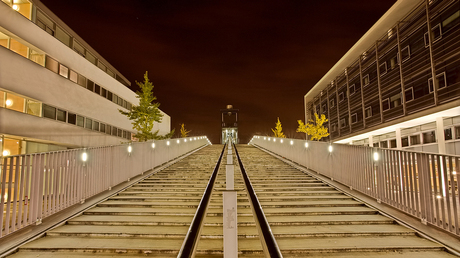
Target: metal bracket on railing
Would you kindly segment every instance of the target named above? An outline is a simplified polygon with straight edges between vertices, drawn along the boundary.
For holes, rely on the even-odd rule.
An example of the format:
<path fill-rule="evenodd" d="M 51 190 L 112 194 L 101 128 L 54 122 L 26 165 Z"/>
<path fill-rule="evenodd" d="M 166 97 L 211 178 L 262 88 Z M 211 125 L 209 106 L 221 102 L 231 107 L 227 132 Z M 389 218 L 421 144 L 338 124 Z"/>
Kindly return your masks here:
<path fill-rule="evenodd" d="M 81 199 L 80 204 L 84 204 L 85 203 L 85 199 Z"/>
<path fill-rule="evenodd" d="M 381 203 L 381 199 L 377 199 L 377 203 Z"/>
<path fill-rule="evenodd" d="M 42 223 L 42 219 L 40 218 L 36 220 L 38 221 L 35 222 L 35 225 L 40 225 Z"/>
<path fill-rule="evenodd" d="M 108 189 L 109 191 L 112 190 L 112 187 L 109 187 Z"/>
<path fill-rule="evenodd" d="M 127 180 L 129 183 L 130 179 L 130 178 L 128 178 Z"/>
<path fill-rule="evenodd" d="M 427 225 L 427 220 L 423 218 L 422 217 L 421 222 L 422 224 Z"/>
<path fill-rule="evenodd" d="M 353 190 L 353 188 L 354 187 L 350 186 L 350 190 Z"/>

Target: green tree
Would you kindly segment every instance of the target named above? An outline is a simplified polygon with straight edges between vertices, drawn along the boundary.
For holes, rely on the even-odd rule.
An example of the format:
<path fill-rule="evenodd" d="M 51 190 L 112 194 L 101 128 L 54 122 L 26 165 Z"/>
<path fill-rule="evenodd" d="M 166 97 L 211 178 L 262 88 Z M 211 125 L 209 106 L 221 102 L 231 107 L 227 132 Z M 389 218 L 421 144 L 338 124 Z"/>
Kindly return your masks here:
<path fill-rule="evenodd" d="M 282 125 L 279 119 L 279 116 L 276 124 L 275 127 L 275 129 L 270 129 L 273 131 L 274 135 L 274 137 L 282 138 L 286 138 L 286 137 L 282 131 Z"/>
<path fill-rule="evenodd" d="M 185 125 L 183 122 L 181 125 L 180 134 L 181 132 L 181 137 L 184 138 L 188 137 L 188 135 L 191 131 L 192 130 L 187 130 L 185 129 Z"/>
<path fill-rule="evenodd" d="M 314 121 L 310 119 L 308 124 L 304 124 L 301 120 L 297 120 L 299 125 L 296 131 L 305 133 L 308 135 L 312 136 L 310 140 L 315 140 L 319 141 L 321 138 L 329 136 L 328 129 L 323 126 L 324 123 L 328 121 L 328 118 L 327 120 L 324 114 L 322 114 L 320 118 L 316 112 L 315 115 L 316 121 Z"/>
<path fill-rule="evenodd" d="M 159 135 L 159 130 L 152 132 L 153 127 L 155 122 L 160 123 L 162 120 L 163 115 L 159 109 L 160 103 L 154 102 L 157 98 L 153 95 L 153 91 L 154 85 L 148 80 L 148 72 L 146 71 L 144 75 L 144 82 L 141 83 L 136 81 L 136 84 L 140 87 L 141 91 L 136 91 L 136 96 L 139 100 L 139 105 L 133 105 L 132 110 L 128 111 L 119 110 L 120 113 L 128 117 L 129 120 L 132 120 L 133 129 L 138 132 L 134 135 L 141 142 L 154 139 L 158 140 L 171 138 L 174 133 L 174 129 L 169 133 L 165 135 Z"/>

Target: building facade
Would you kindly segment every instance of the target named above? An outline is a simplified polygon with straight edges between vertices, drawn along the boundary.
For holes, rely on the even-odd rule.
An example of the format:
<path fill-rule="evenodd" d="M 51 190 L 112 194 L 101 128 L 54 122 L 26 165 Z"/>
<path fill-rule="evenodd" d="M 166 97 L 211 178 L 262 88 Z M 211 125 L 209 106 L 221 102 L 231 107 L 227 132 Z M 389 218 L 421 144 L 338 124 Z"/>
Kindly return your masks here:
<path fill-rule="evenodd" d="M 77 147 L 87 147 L 118 144 L 131 140 L 133 133 L 131 122 L 117 110 L 128 110 L 139 103 L 134 92 L 128 88 L 130 82 L 44 5 L 36 0 L 1 0 L 0 5 L 0 154 L 9 155 L 58 150 Z M 160 135 L 170 132 L 170 117 L 162 112 L 164 116 L 161 124 L 155 125 L 154 130 L 160 130 Z"/>
<path fill-rule="evenodd" d="M 460 0 L 398 0 L 371 28 L 331 69 L 304 97 L 305 109 L 305 117 L 307 121 L 314 117 L 314 113 L 325 114 L 329 120 L 327 124 L 330 134 L 328 141 L 386 148 L 392 148 L 460 155 Z"/>

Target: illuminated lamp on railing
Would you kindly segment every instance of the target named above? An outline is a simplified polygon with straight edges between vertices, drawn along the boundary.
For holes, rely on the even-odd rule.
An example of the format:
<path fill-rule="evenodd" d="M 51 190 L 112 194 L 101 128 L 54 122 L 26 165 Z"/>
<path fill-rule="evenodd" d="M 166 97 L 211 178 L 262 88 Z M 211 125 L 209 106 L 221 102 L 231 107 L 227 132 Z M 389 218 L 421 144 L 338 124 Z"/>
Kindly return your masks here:
<path fill-rule="evenodd" d="M 132 147 L 130 144 L 127 149 L 127 150 L 129 154 L 130 156 L 132 151 Z"/>
<path fill-rule="evenodd" d="M 84 162 L 86 162 L 88 159 L 88 154 L 85 152 L 83 152 L 81 156 L 81 160 Z"/>
<path fill-rule="evenodd" d="M 283 143 L 283 139 L 281 139 L 280 142 Z"/>
<path fill-rule="evenodd" d="M 333 150 L 333 149 L 332 145 L 329 145 L 328 150 L 331 154 Z"/>
<path fill-rule="evenodd" d="M 180 140 L 175 141 L 177 142 L 178 145 L 180 142 Z"/>
<path fill-rule="evenodd" d="M 276 142 L 276 138 L 273 138 L 273 142 Z"/>
<path fill-rule="evenodd" d="M 290 145 L 293 145 L 294 143 L 292 139 L 290 142 Z"/>
<path fill-rule="evenodd" d="M 184 142 L 187 142 L 187 139 L 184 139 Z"/>
<path fill-rule="evenodd" d="M 266 137 L 264 137 L 264 140 L 266 140 Z"/>
<path fill-rule="evenodd" d="M 378 161 L 379 159 L 379 153 L 378 152 L 374 152 L 373 155 L 373 159 L 374 161 Z"/>
<path fill-rule="evenodd" d="M 268 141 L 271 141 L 271 138 L 269 136 Z"/>
<path fill-rule="evenodd" d="M 167 140 L 166 145 L 169 146 L 170 144 L 169 140 L 168 142 Z"/>
<path fill-rule="evenodd" d="M 309 145 L 308 142 L 305 142 L 304 146 L 306 147 L 304 148 L 308 148 Z"/>
<path fill-rule="evenodd" d="M 155 144 L 156 143 L 152 142 L 151 147 L 154 148 L 155 148 Z"/>

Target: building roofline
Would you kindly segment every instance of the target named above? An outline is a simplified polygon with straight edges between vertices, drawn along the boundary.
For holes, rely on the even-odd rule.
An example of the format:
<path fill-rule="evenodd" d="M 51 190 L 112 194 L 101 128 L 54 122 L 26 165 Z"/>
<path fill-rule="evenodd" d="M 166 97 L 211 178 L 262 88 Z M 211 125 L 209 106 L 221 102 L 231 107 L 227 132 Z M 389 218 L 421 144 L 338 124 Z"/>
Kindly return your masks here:
<path fill-rule="evenodd" d="M 397 22 L 401 20 L 416 7 L 426 0 L 398 0 L 352 47 L 347 52 L 313 87 L 308 93 L 304 95 L 304 102 L 307 103 L 319 95 L 321 91 L 325 89 L 329 83 L 335 79 L 337 75 L 342 73 L 347 67 L 357 60 L 357 57 L 369 49 L 377 41 L 387 34 L 389 29 L 393 27 Z"/>

